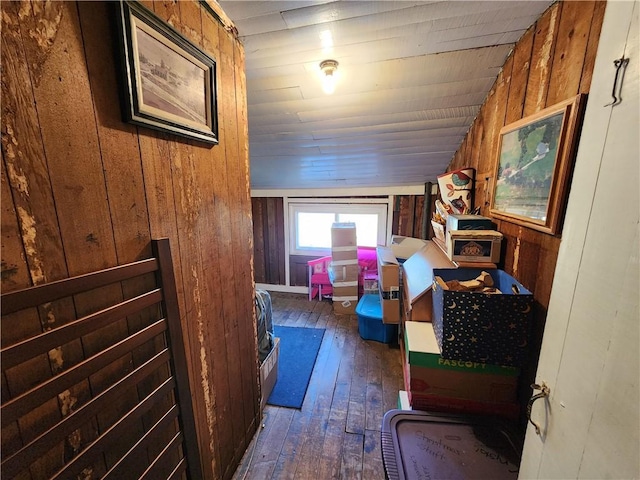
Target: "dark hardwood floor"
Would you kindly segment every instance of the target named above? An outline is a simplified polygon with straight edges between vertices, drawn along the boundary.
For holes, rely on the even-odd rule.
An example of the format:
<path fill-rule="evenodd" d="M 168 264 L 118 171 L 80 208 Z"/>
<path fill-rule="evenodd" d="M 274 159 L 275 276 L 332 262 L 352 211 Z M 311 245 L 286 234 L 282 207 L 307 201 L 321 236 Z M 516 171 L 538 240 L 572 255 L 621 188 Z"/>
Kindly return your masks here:
<path fill-rule="evenodd" d="M 237 480 L 250 479 L 359 479 L 372 480 L 385 478 L 381 452 L 380 437 L 381 420 L 385 411 L 396 408 L 398 392 L 403 386 L 400 350 L 378 342 L 361 339 L 358 332 L 358 321 L 355 315 L 334 315 L 330 301 L 309 301 L 305 295 L 271 293 L 274 325 L 315 327 L 326 329 L 303 405 L 300 410 L 267 405 L 263 415 L 262 428 L 257 432 L 233 478 Z"/>

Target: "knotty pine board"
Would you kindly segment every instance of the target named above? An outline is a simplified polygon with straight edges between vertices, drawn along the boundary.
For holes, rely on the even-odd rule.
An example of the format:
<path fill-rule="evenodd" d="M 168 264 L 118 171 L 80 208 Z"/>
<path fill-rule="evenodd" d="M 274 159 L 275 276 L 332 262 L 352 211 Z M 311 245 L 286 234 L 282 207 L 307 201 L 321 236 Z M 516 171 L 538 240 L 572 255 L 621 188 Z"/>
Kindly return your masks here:
<path fill-rule="evenodd" d="M 590 28 L 589 37 L 583 68 L 582 76 L 580 84 L 580 92 L 589 93 L 595 63 L 595 59 L 603 21 L 606 8 L 607 2 L 603 1 L 597 1 L 595 6 Z"/>
<path fill-rule="evenodd" d="M 512 123 L 522 118 L 527 87 L 527 81 L 531 66 L 531 58 L 533 47 L 534 33 L 534 29 L 529 29 L 521 38 L 516 45 L 512 54 L 513 60 L 513 64 L 509 94 L 507 102 L 507 109 L 505 117 L 505 124 Z"/>
<path fill-rule="evenodd" d="M 551 59 L 553 58 L 561 8 L 564 2 L 558 2 L 550 7 L 536 23 L 532 54 L 530 62 L 529 75 L 527 81 L 525 101 L 523 117 L 531 115 L 543 109 L 546 105 L 546 100 L 549 82 L 551 77 Z"/>
<path fill-rule="evenodd" d="M 580 90 L 580 85 L 588 40 L 591 27 L 595 1 L 588 1 L 572 2 L 563 2 L 556 39 L 553 60 L 551 67 L 552 74 L 549 79 L 549 88 L 545 106 L 551 106 L 555 104 L 578 94 Z"/>

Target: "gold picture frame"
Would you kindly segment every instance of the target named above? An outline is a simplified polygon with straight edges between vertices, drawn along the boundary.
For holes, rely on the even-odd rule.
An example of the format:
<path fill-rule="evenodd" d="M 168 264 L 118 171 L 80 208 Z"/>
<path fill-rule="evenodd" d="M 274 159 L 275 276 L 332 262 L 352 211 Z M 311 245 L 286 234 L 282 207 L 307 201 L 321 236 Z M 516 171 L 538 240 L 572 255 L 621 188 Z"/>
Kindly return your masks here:
<path fill-rule="evenodd" d="M 493 180 L 493 193 L 491 200 L 490 213 L 492 217 L 514 223 L 553 235 L 560 234 L 569 186 L 586 99 L 585 93 L 546 108 L 535 114 L 503 127 L 500 131 Z"/>

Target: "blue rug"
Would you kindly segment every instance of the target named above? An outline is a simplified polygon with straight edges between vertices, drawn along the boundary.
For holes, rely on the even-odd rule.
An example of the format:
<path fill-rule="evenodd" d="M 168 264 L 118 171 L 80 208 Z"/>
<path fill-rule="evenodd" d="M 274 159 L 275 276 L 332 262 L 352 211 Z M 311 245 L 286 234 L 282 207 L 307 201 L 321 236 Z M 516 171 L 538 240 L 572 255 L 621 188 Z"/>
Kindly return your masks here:
<path fill-rule="evenodd" d="M 324 334 L 325 329 L 293 327 L 274 325 L 274 335 L 280 338 L 280 347 L 277 380 L 267 402 L 271 405 L 296 408 L 301 408 Z"/>

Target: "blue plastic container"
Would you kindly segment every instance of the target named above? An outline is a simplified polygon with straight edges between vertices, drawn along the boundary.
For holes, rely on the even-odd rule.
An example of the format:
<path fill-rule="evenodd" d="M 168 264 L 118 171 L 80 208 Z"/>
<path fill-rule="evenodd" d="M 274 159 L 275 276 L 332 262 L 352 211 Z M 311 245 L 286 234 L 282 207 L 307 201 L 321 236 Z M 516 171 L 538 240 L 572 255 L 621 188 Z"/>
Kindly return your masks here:
<path fill-rule="evenodd" d="M 368 340 L 372 340 L 388 344 L 397 341 L 397 325 L 393 324 L 384 324 L 382 321 L 382 313 L 380 301 L 378 294 L 366 294 L 361 297 L 356 308 L 356 314 L 358 318 L 358 328 L 361 338 Z"/>

